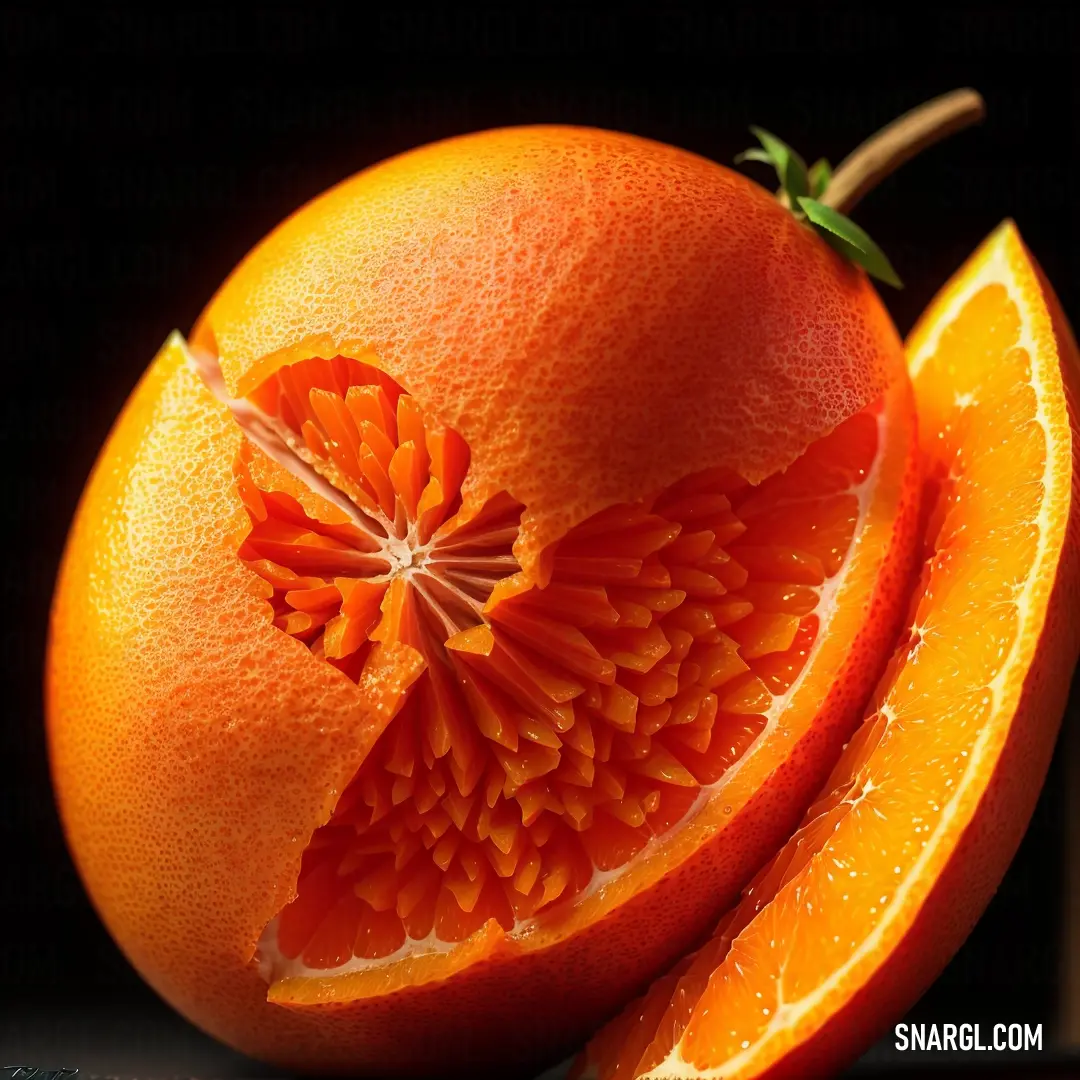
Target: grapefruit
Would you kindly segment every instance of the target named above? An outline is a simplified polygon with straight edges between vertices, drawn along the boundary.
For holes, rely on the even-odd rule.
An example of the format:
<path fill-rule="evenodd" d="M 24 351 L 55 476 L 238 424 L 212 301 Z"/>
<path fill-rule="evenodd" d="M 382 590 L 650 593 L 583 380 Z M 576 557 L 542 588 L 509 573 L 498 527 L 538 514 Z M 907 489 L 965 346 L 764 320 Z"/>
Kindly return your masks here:
<path fill-rule="evenodd" d="M 594 1040 L 571 1074 L 579 1080 L 832 1076 L 911 1006 L 964 940 L 996 888 L 1026 828 L 1047 768 L 1080 644 L 1080 509 L 1078 496 L 1077 405 L 1080 356 L 1059 304 L 1011 222 L 1006 222 L 978 250 L 932 303 L 907 342 L 918 410 L 927 513 L 921 578 L 912 598 L 908 627 L 862 723 L 796 833 L 754 880 L 705 946 L 658 982 Z"/>
<path fill-rule="evenodd" d="M 88 482 L 66 549 L 54 601 L 46 676 L 48 732 L 59 807 L 78 869 L 107 927 L 149 984 L 199 1026 L 244 1051 L 286 1066 L 327 1071 L 505 1070 L 570 1050 L 699 939 L 794 827 L 855 727 L 896 634 L 914 543 L 918 488 L 913 398 L 898 337 L 866 277 L 749 180 L 691 154 L 639 138 L 591 130 L 549 127 L 489 132 L 428 146 L 357 175 L 293 215 L 243 261 L 207 307 L 188 343 L 175 334 L 156 357 L 118 419 Z"/>

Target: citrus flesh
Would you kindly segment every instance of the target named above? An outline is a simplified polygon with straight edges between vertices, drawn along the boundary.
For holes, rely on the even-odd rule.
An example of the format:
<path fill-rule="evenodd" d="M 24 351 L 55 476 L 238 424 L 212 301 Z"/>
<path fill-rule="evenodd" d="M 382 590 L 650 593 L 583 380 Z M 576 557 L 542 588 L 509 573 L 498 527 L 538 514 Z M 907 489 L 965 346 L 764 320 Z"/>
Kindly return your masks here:
<path fill-rule="evenodd" d="M 68 543 L 54 607 L 46 681 L 50 747 L 61 814 L 81 876 L 112 934 L 152 986 L 196 1023 L 250 1054 L 307 1069 L 411 1071 L 539 1061 L 574 1045 L 698 939 L 796 823 L 854 726 L 891 642 L 906 581 L 916 510 L 913 404 L 894 331 L 867 281 L 748 181 L 681 151 L 607 133 L 547 129 L 487 134 L 429 148 L 360 175 L 297 214 L 251 254 L 210 304 L 188 344 L 175 334 L 141 380 L 96 464 Z"/>
<path fill-rule="evenodd" d="M 571 1075 L 593 1079 L 831 1075 L 911 1005 L 963 940 L 992 894 L 1023 833 L 1047 767 L 1077 651 L 1077 526 L 1074 486 L 1076 347 L 1061 311 L 1010 222 L 990 237 L 931 305 L 908 343 L 918 410 L 927 506 L 923 569 L 904 635 L 861 726 L 791 840 L 758 874 L 707 944 L 657 983 L 596 1038 Z"/>
<path fill-rule="evenodd" d="M 787 471 L 755 487 L 726 469 L 703 470 L 646 501 L 605 510 L 572 529 L 552 550 L 546 586 L 526 582 L 513 553 L 522 507 L 507 495 L 494 497 L 473 518 L 460 513 L 460 487 L 468 472 L 469 448 L 452 430 L 430 432 L 413 399 L 375 368 L 341 358 L 282 367 L 252 398 L 284 444 L 351 498 L 345 512 L 311 492 L 280 490 L 280 475 L 247 452 L 236 469 L 252 528 L 238 554 L 262 579 L 275 624 L 362 685 L 394 679 L 401 695 L 387 704 L 387 728 L 306 850 L 294 899 L 259 943 L 273 973 L 272 1001 L 340 999 L 376 978 L 327 983 L 326 976 L 372 969 L 366 962 L 467 940 L 492 920 L 521 939 L 554 932 L 568 901 L 598 893 L 624 875 L 657 874 L 649 859 L 672 831 L 701 817 L 704 805 L 770 735 L 795 740 L 816 723 L 818 739 L 843 728 L 843 710 L 819 708 L 850 663 L 818 670 L 819 644 L 829 637 L 837 658 L 860 638 L 861 618 L 844 613 L 871 601 L 883 561 L 874 530 L 902 535 L 913 504 L 903 475 L 913 459 L 907 387 L 903 384 L 816 443 Z M 787 708 L 798 690 L 813 704 Z"/>

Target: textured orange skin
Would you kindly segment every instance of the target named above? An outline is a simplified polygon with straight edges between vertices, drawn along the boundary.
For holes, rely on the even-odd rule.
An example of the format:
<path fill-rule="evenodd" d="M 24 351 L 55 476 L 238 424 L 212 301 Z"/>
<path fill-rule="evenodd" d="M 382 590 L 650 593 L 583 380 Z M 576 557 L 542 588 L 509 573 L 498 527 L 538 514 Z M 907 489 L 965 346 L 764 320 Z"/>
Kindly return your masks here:
<path fill-rule="evenodd" d="M 61 813 L 78 866 L 97 908 L 128 957 L 160 993 L 200 1026 L 256 1056 L 307 1069 L 446 1069 L 447 1050 L 511 1065 L 571 1048 L 706 929 L 709 920 L 786 834 L 827 771 L 865 690 L 841 677 L 822 726 L 805 738 L 764 788 L 747 776 L 743 801 L 714 841 L 649 890 L 621 896 L 615 912 L 535 951 L 504 951 L 460 977 L 359 1001 L 289 1009 L 266 1003 L 266 985 L 250 959 L 262 928 L 291 897 L 302 850 L 370 749 L 383 724 L 359 688 L 272 626 L 235 551 L 246 524 L 230 471 L 242 434 L 172 343 L 163 350 L 128 403 L 96 466 L 73 527 L 57 589 L 46 672 L 50 744 Z M 529 506 L 518 554 L 525 568 L 542 575 L 541 550 L 570 526 L 613 502 L 636 499 L 711 462 L 756 478 L 776 470 L 878 393 L 904 362 L 894 330 L 870 285 L 756 186 L 715 164 L 658 144 L 600 132 L 545 128 L 492 133 L 425 148 L 353 178 L 291 218 L 242 263 L 199 320 L 192 344 L 218 352 L 233 393 L 244 391 L 279 364 L 307 353 L 377 351 L 382 363 L 423 405 L 464 435 L 473 453 L 467 496 L 476 502 L 503 488 Z M 883 649 L 904 566 L 894 562 L 885 573 L 851 664 L 857 669 Z"/>
<path fill-rule="evenodd" d="M 526 126 L 440 142 L 387 161 L 331 189 L 276 228 L 232 273 L 201 317 L 191 341 L 218 353 L 231 392 L 243 391 L 296 354 L 374 350 L 387 372 L 471 446 L 473 463 L 463 494 L 469 506 L 505 489 L 526 506 L 516 553 L 529 572 L 543 547 L 598 510 L 659 490 L 711 461 L 758 481 L 792 462 L 809 444 L 875 398 L 904 368 L 893 324 L 868 281 L 749 179 L 690 153 L 633 136 L 576 128 Z"/>
<path fill-rule="evenodd" d="M 899 945 L 847 1005 L 832 1015 L 814 1034 L 761 1075 L 762 1080 L 800 1080 L 832 1076 L 881 1036 L 893 1018 L 899 1017 L 930 985 L 971 932 L 998 887 L 1028 827 L 1050 763 L 1080 648 L 1080 439 L 1080 351 L 1071 328 L 1049 281 L 1026 248 L 1024 252 L 1035 268 L 1049 310 L 1058 347 L 1073 444 L 1074 465 L 1071 506 L 1056 576 L 1052 585 L 1045 620 L 1009 733 L 993 775 L 989 777 L 976 813 Z"/>

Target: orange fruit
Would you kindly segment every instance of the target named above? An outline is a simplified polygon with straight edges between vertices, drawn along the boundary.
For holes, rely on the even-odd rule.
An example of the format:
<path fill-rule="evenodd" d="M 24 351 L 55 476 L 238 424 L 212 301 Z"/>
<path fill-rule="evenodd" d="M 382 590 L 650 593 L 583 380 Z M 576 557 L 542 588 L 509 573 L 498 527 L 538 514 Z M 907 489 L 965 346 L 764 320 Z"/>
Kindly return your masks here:
<path fill-rule="evenodd" d="M 1080 642 L 1078 603 L 1077 396 L 1080 356 L 1056 299 L 1010 221 L 988 239 L 931 304 L 907 343 L 919 417 L 928 513 L 921 580 L 913 598 L 909 625 L 862 723 L 797 832 L 754 880 L 702 949 L 657 983 L 596 1038 L 571 1075 L 582 1079 L 805 1077 L 832 1074 L 910 1007 L 963 941 L 993 894 L 1026 828 L 1050 758 Z"/>
<path fill-rule="evenodd" d="M 698 939 L 794 826 L 856 724 L 896 632 L 914 539 L 917 487 L 913 401 L 898 337 L 867 280 L 749 180 L 683 151 L 627 136 L 576 128 L 495 131 L 426 147 L 360 174 L 300 210 L 247 256 L 205 310 L 188 345 L 176 334 L 151 364 L 103 448 L 73 526 L 55 596 L 47 671 L 48 727 L 58 801 L 76 863 L 105 924 L 145 979 L 194 1022 L 248 1054 L 317 1070 L 440 1071 L 493 1062 L 501 1071 L 570 1050 Z"/>

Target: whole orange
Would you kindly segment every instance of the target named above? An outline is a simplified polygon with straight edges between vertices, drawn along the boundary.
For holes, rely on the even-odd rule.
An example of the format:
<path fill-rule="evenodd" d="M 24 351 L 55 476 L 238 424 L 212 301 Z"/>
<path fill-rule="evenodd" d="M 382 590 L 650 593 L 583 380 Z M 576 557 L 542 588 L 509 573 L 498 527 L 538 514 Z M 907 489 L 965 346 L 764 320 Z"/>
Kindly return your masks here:
<path fill-rule="evenodd" d="M 151 364 L 101 451 L 72 528 L 55 596 L 47 671 L 48 726 L 56 788 L 69 842 L 90 895 L 119 945 L 152 986 L 194 1022 L 249 1054 L 320 1071 L 446 1072 L 544 1062 L 573 1047 L 704 934 L 749 877 L 787 837 L 853 729 L 891 641 L 908 568 L 915 508 L 913 407 L 898 336 L 869 282 L 758 186 L 720 166 L 656 142 L 594 130 L 546 127 L 494 131 L 428 146 L 358 174 L 299 211 L 256 247 L 214 296 L 187 343 L 174 334 Z"/>

